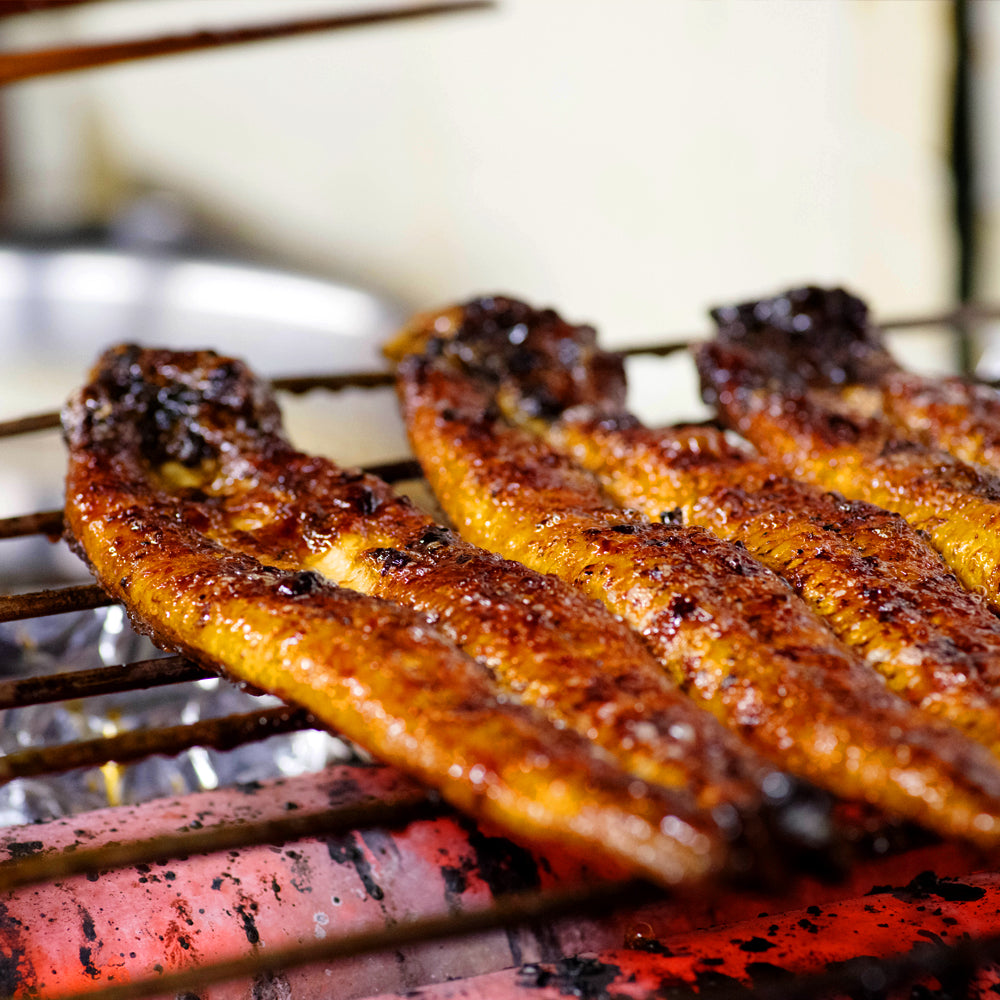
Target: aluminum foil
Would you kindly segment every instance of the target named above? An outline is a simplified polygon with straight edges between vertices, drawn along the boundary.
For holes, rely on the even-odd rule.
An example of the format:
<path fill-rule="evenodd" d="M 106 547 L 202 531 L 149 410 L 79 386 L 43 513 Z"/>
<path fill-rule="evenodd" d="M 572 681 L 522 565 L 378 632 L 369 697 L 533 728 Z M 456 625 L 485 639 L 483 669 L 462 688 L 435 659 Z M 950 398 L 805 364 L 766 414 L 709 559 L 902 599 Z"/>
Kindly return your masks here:
<path fill-rule="evenodd" d="M 163 796 L 171 796 L 317 771 L 330 763 L 354 758 L 356 749 L 322 731 L 308 730 L 274 737 L 226 752 L 195 746 L 172 758 L 156 756 L 128 765 L 109 764 L 38 778 L 17 779 L 0 788 L 0 827 L 40 822 L 111 805 L 132 805 Z M 6 755 L 34 748 L 118 735 L 129 730 L 172 726 L 281 705 L 274 697 L 252 695 L 221 679 L 212 679 L 48 704 L 25 705 L 0 712 L 0 752 Z M 132 630 L 120 605 L 89 611 L 0 624 L 0 679 L 16 679 L 112 665 L 163 655 L 149 641 Z"/>

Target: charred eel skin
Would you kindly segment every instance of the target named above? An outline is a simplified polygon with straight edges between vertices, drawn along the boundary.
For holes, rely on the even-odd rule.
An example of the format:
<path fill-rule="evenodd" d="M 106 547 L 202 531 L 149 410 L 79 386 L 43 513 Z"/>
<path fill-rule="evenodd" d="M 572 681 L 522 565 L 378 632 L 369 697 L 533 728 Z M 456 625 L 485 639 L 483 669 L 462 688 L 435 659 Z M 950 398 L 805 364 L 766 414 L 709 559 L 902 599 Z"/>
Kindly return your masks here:
<path fill-rule="evenodd" d="M 457 806 L 530 840 L 564 845 L 585 857 L 610 860 L 670 886 L 772 864 L 750 847 L 765 771 L 708 716 L 694 709 L 643 665 L 644 649 L 602 609 L 546 578 L 508 573 L 515 568 L 462 544 L 376 480 L 294 451 L 282 437 L 278 410 L 266 387 L 237 362 L 208 352 L 166 352 L 125 346 L 108 352 L 64 412 L 70 459 L 66 514 L 72 535 L 104 587 L 125 603 L 135 622 L 162 644 L 299 704 L 376 755 L 420 778 Z M 429 610 L 438 627 L 408 608 L 333 585 L 319 569 L 381 591 L 438 586 L 449 593 L 451 612 Z M 514 684 L 504 670 L 505 650 L 524 641 L 521 664 L 544 662 L 561 676 L 534 675 Z M 460 637 L 483 664 L 456 649 L 444 633 Z M 588 643 L 574 657 L 562 644 L 582 636 Z M 469 570 L 489 578 L 486 588 L 462 578 Z M 603 660 L 610 673 L 578 671 Z M 628 747 L 612 760 L 616 739 Z M 569 732 L 567 717 L 588 735 Z M 540 709 L 517 705 L 533 696 Z M 473 618 L 484 622 L 470 638 Z"/>
<path fill-rule="evenodd" d="M 994 471 L 1000 470 L 1000 391 L 970 378 L 954 376 L 929 377 L 905 370 L 890 353 L 879 327 L 871 320 L 866 303 L 841 289 L 797 288 L 773 300 L 764 300 L 764 310 L 786 301 L 790 320 L 806 316 L 822 325 L 828 324 L 830 312 L 837 318 L 845 340 L 850 344 L 851 364 L 816 364 L 808 383 L 839 385 L 844 399 L 870 412 L 875 409 L 903 436 L 919 442 L 930 449 L 943 449 L 966 463 L 982 465 Z M 716 311 L 721 322 L 744 325 L 753 322 L 753 311 L 749 304 Z"/>
<path fill-rule="evenodd" d="M 878 386 L 893 373 L 893 363 L 883 351 L 873 350 L 865 304 L 841 289 L 803 288 L 769 300 L 718 309 L 712 313 L 718 325 L 717 339 L 698 348 L 697 359 L 705 398 L 716 406 L 722 419 L 793 476 L 898 513 L 925 535 L 966 586 L 995 604 L 1000 603 L 1000 477 L 903 433 L 882 413 Z"/>
<path fill-rule="evenodd" d="M 625 370 L 621 357 L 598 349 L 594 329 L 554 318 L 549 322 L 525 323 L 517 338 L 518 380 L 506 379 L 499 394 L 506 415 L 528 427 L 564 455 L 596 475 L 604 491 L 618 506 L 639 510 L 650 519 L 700 526 L 720 537 L 744 544 L 750 553 L 779 575 L 888 681 L 890 688 L 921 708 L 950 722 L 1000 756 L 1000 620 L 955 578 L 936 551 L 897 514 L 791 479 L 777 466 L 732 443 L 718 428 L 700 425 L 653 429 L 644 426 L 625 408 Z"/>
<path fill-rule="evenodd" d="M 600 599 L 637 629 L 684 689 L 774 761 L 845 798 L 861 800 L 939 831 L 994 848 L 998 840 L 998 767 L 991 755 L 952 727 L 936 723 L 887 690 L 881 678 L 849 651 L 780 579 L 739 547 L 696 527 L 651 523 L 639 514 L 614 508 L 590 475 L 533 434 L 502 419 L 497 405 L 509 388 L 504 383 L 525 373 L 532 362 L 518 351 L 533 324 L 556 322 L 556 316 L 500 296 L 416 318 L 390 348 L 398 363 L 398 387 L 411 440 L 439 500 L 463 536 L 543 571 L 552 572 Z M 523 404 L 540 414 L 550 403 L 541 392 L 532 404 L 529 392 Z M 572 349 L 568 349 L 558 378 L 573 378 Z"/>

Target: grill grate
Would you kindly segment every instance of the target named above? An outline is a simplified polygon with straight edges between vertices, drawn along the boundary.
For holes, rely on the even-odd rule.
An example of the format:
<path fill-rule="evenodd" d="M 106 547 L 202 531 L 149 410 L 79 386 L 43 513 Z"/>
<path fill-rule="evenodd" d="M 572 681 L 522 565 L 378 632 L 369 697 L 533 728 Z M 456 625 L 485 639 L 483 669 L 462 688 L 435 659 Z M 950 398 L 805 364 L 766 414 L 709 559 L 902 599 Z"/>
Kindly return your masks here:
<path fill-rule="evenodd" d="M 484 931 L 572 914 L 582 916 L 661 895 L 638 883 L 614 883 L 523 893 L 497 900 L 481 911 L 418 919 L 382 929 L 276 949 L 85 994 L 92 1000 L 106 1000 L 177 993 L 258 973 Z M 233 824 L 166 837 L 130 839 L 99 848 L 47 853 L 0 862 L 0 893 L 75 875 L 94 875 L 109 869 L 266 843 L 280 844 L 310 836 L 330 837 L 356 830 L 398 826 L 451 811 L 421 789 L 384 800 L 335 808 L 308 815 Z M 46 776 L 77 768 L 136 761 L 152 754 L 175 755 L 193 747 L 230 749 L 274 735 L 315 727 L 310 714 L 283 706 L 183 725 L 127 732 L 109 737 L 23 751 L 0 758 L 0 785 L 18 778 Z M 217 676 L 180 656 L 166 656 L 98 668 L 0 682 L 0 710 L 132 691 Z M 100 608 L 114 603 L 97 585 L 79 585 L 0 596 L 0 623 Z M 391 385 L 391 376 L 384 372 L 275 380 L 275 389 L 298 393 L 319 389 L 378 388 Z M 0 519 L 0 540 L 43 534 L 55 539 L 62 533 L 62 511 L 53 510 Z M 59 414 L 51 412 L 0 423 L 0 439 L 59 427 Z M 412 458 L 369 466 L 366 470 L 392 482 L 420 478 L 419 466 Z"/>
<path fill-rule="evenodd" d="M 570 916 L 577 919 L 664 898 L 661 892 L 633 882 L 610 882 L 518 893 L 497 899 L 480 911 L 417 919 L 295 946 L 261 949 L 250 955 L 86 993 L 93 1000 L 113 1000 L 190 991 L 229 979 L 422 942 Z M 86 875 L 173 858 L 261 844 L 282 844 L 309 836 L 328 837 L 362 829 L 399 825 L 452 812 L 424 790 L 408 788 L 384 799 L 314 812 L 189 830 L 174 836 L 132 837 L 97 848 L 44 853 L 0 863 L 0 893 L 75 875 Z M 136 760 L 151 754 L 176 754 L 196 746 L 231 748 L 278 733 L 314 727 L 309 714 L 284 706 L 245 714 L 14 753 L 0 759 L 0 783 L 81 767 Z M 0 709 L 87 698 L 207 678 L 214 675 L 176 655 L 0 683 Z M 1000 940 L 991 936 L 942 949 L 916 963 L 912 956 L 885 960 L 878 965 L 881 989 L 913 979 L 917 975 L 968 972 L 1000 956 Z M 0 597 L 0 623 L 105 606 L 111 603 L 98 586 L 84 585 Z M 756 991 L 757 996 L 802 997 L 864 989 L 873 981 L 868 967 L 852 968 Z M 275 380 L 275 388 L 288 392 L 386 387 L 392 381 L 385 372 Z M 0 520 L 0 540 L 36 534 L 57 538 L 63 528 L 60 511 L 43 511 Z M 974 307 L 938 316 L 885 323 L 886 328 L 906 329 L 1000 318 L 1000 308 Z M 58 426 L 58 414 L 47 413 L 0 424 L 0 437 L 12 437 Z M 368 468 L 391 482 L 420 478 L 419 468 L 411 458 Z M 627 350 L 628 355 L 666 355 L 684 348 L 689 341 L 676 339 L 666 343 Z M 746 995 L 746 987 L 729 985 L 717 991 L 717 996 Z"/>

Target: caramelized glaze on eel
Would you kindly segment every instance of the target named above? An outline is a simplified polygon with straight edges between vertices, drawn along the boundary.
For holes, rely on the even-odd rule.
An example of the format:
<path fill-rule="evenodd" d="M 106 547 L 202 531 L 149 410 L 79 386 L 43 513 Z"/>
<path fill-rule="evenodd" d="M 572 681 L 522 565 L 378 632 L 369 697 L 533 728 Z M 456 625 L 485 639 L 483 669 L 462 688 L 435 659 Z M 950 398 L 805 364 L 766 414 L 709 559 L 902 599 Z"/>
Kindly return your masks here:
<path fill-rule="evenodd" d="M 1000 477 L 980 466 L 968 464 L 942 448 L 930 447 L 900 429 L 882 412 L 879 385 L 892 376 L 894 365 L 885 352 L 873 349 L 865 304 L 843 291 L 806 288 L 767 300 L 714 310 L 718 331 L 716 340 L 699 348 L 697 359 L 706 398 L 717 407 L 721 418 L 794 476 L 901 514 L 915 528 L 923 531 L 962 582 L 994 604 L 1000 603 Z"/>
<path fill-rule="evenodd" d="M 762 862 L 746 848 L 768 771 L 643 664 L 646 651 L 602 609 L 555 583 L 473 549 L 436 526 L 377 480 L 295 452 L 282 437 L 277 407 L 264 386 L 237 362 L 206 352 L 179 353 L 124 347 L 106 353 L 86 386 L 66 406 L 64 421 L 70 452 L 66 515 L 73 537 L 100 581 L 158 642 L 301 705 L 379 757 L 421 778 L 461 808 L 499 823 L 514 834 L 622 865 L 669 885 L 688 883 Z M 365 596 L 322 579 L 320 572 L 384 594 L 410 588 L 437 622 L 379 597 Z M 429 576 L 449 600 L 435 611 L 428 584 Z M 519 666 L 507 673 L 508 651 L 524 644 Z M 544 663 L 559 675 L 516 673 Z M 460 639 L 482 662 L 457 649 L 443 633 Z M 564 644 L 580 635 L 586 644 L 572 656 Z M 519 706 L 517 700 L 535 700 L 542 709 Z M 590 738 L 570 732 L 567 719 Z"/>
<path fill-rule="evenodd" d="M 778 466 L 733 443 L 718 428 L 698 425 L 655 429 L 643 426 L 625 407 L 626 381 L 622 358 L 599 349 L 593 329 L 535 313 L 524 324 L 515 349 L 521 371 L 516 379 L 505 378 L 498 394 L 505 413 L 596 476 L 607 495 L 620 506 L 640 510 L 647 518 L 700 526 L 725 539 L 741 542 L 763 564 L 781 575 L 834 630 L 888 680 L 890 688 L 927 711 L 948 720 L 1000 756 L 1000 621 L 981 599 L 962 586 L 937 553 L 900 515 L 792 479 Z"/>
<path fill-rule="evenodd" d="M 555 316 L 499 296 L 416 318 L 390 348 L 399 357 L 398 386 L 411 440 L 439 500 L 464 537 L 544 571 L 553 572 L 601 600 L 635 627 L 684 689 L 773 760 L 846 798 L 859 799 L 946 833 L 995 848 L 998 840 L 999 766 L 988 752 L 951 727 L 933 721 L 887 690 L 882 679 L 839 641 L 783 582 L 740 547 L 696 527 L 651 523 L 637 512 L 614 508 L 589 474 L 527 429 L 514 426 L 499 415 L 511 383 L 531 367 L 531 358 L 518 351 L 534 324 L 556 322 Z M 523 395 L 522 405 L 538 416 L 552 403 L 543 392 Z M 571 378 L 576 359 L 570 346 L 555 379 Z"/>

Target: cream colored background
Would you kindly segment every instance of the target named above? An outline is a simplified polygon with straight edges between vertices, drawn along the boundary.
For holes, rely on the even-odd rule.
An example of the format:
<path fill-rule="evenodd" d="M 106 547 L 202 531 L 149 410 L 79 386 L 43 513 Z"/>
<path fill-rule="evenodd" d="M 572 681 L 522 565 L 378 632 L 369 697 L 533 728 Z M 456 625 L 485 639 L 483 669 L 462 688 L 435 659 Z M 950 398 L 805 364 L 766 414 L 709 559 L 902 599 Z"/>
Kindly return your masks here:
<path fill-rule="evenodd" d="M 509 291 L 598 324 L 611 344 L 703 329 L 708 305 L 805 281 L 847 282 L 886 315 L 933 309 L 950 301 L 952 284 L 946 140 L 950 8 L 946 3 L 824 0 L 677 2 L 648 0 L 505 0 L 492 12 L 176 58 L 19 85 L 5 94 L 15 222 L 56 228 L 110 215 L 138 190 L 152 188 L 173 191 L 258 248 L 301 267 L 382 289 L 417 307 L 491 290 Z M 357 4 L 207 0 L 112 0 L 83 10 L 11 21 L 4 40 L 9 47 L 348 8 Z"/>

